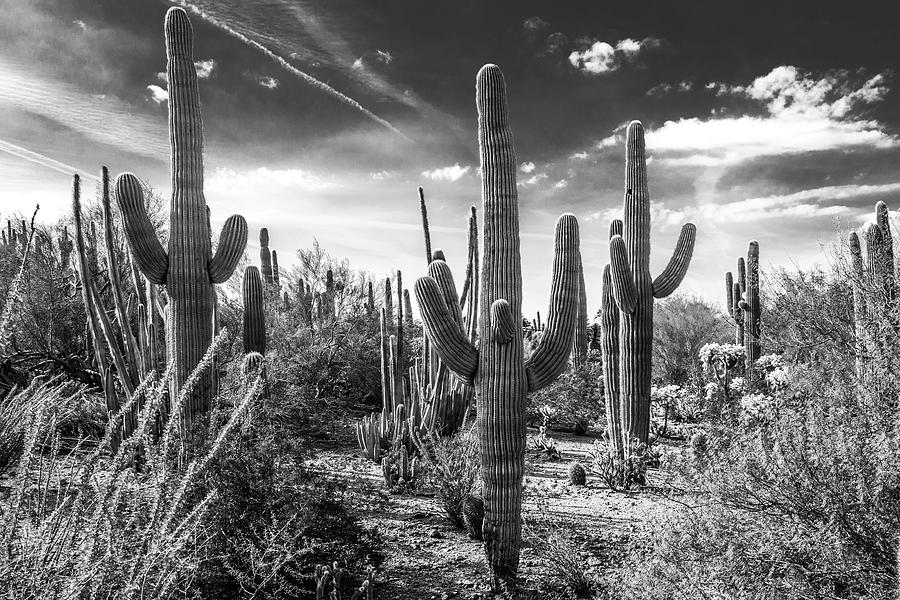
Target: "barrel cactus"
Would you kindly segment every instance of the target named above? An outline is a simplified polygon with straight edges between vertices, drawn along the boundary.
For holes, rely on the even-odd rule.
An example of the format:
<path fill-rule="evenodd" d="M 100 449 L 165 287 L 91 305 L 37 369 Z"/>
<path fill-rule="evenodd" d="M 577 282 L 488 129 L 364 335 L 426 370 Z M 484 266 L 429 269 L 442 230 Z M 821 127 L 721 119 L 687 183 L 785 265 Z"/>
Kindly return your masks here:
<path fill-rule="evenodd" d="M 626 188 L 622 235 L 613 235 L 609 243 L 610 255 L 612 294 L 619 311 L 619 346 L 620 409 L 626 449 L 633 438 L 647 444 L 650 427 L 650 402 L 654 299 L 665 298 L 675 291 L 685 276 L 692 256 L 696 229 L 690 222 L 684 225 L 671 260 L 662 273 L 652 280 L 649 269 L 650 253 L 650 200 L 645 152 L 644 129 L 638 120 L 628 124 L 626 140 Z"/>
<path fill-rule="evenodd" d="M 445 296 L 438 281 L 431 277 L 420 278 L 415 285 L 415 293 L 430 342 L 442 361 L 463 381 L 474 381 L 478 396 L 477 426 L 484 484 L 485 517 L 483 531 L 486 556 L 491 569 L 494 590 L 506 593 L 516 588 L 522 532 L 521 510 L 526 434 L 525 405 L 527 392 L 538 390 L 554 381 L 566 366 L 572 346 L 577 308 L 579 235 L 576 217 L 566 213 L 557 221 L 548 328 L 542 340 L 528 360 L 524 359 L 522 328 L 522 284 L 516 175 L 517 165 L 508 115 L 505 80 L 497 65 L 485 65 L 477 74 L 476 97 L 484 222 L 478 329 L 479 348 L 475 347 L 464 334 L 457 319 L 459 300 Z M 457 309 L 451 317 L 450 303 L 454 301 Z"/>
<path fill-rule="evenodd" d="M 170 205 L 168 251 L 162 246 L 147 213 L 141 184 L 135 175 L 126 172 L 117 178 L 117 197 L 132 255 L 140 270 L 151 283 L 166 286 L 168 300 L 167 343 L 175 367 L 170 392 L 174 399 L 213 341 L 215 294 L 214 284 L 223 283 L 231 276 L 243 253 L 247 238 L 247 224 L 243 217 L 236 215 L 229 217 L 223 228 L 215 254 L 213 254 L 203 188 L 203 138 L 197 75 L 193 60 L 193 31 L 186 12 L 174 6 L 168 10 L 165 20 L 165 39 L 167 58 L 169 129 L 171 154 L 172 194 Z M 213 390 L 211 373 L 207 371 L 200 379 L 183 405 L 182 427 L 186 429 L 209 408 Z"/>
<path fill-rule="evenodd" d="M 483 540 L 482 530 L 485 511 L 484 499 L 480 495 L 470 494 L 463 500 L 462 513 L 463 519 L 467 532 L 472 539 L 479 540 Z"/>
<path fill-rule="evenodd" d="M 568 468 L 568 473 L 569 481 L 572 485 L 579 486 L 584 486 L 586 483 L 586 472 L 584 467 L 579 461 L 572 461 Z"/>

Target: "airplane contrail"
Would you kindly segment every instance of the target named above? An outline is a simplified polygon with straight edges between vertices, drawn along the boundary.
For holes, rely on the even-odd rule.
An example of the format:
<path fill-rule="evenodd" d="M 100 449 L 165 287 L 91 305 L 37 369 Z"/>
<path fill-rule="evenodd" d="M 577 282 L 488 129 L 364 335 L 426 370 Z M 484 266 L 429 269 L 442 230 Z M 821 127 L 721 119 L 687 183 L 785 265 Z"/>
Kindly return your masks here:
<path fill-rule="evenodd" d="M 18 145 L 0 139 L 0 151 L 33 163 L 67 175 L 72 175 L 77 172 L 84 178 L 99 181 L 99 178 L 78 168 L 56 160 Z"/>
<path fill-rule="evenodd" d="M 289 72 L 314 87 L 330 95 L 345 104 L 360 111 L 369 118 L 392 131 L 407 141 L 412 141 L 408 137 L 386 120 L 376 115 L 355 100 L 318 79 L 296 68 L 285 59 L 260 43 L 237 31 L 225 23 L 212 16 L 196 5 L 180 0 L 170 0 L 175 4 L 192 12 L 207 22 L 249 46 L 261 52 Z"/>

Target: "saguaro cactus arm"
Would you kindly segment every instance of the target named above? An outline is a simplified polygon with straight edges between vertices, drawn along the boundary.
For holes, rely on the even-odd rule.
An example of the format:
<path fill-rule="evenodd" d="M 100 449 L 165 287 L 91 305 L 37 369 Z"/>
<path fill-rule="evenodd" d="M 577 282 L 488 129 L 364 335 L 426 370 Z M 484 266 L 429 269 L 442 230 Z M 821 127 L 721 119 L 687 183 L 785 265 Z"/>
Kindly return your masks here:
<path fill-rule="evenodd" d="M 577 218 L 571 214 L 564 214 L 559 219 L 556 226 L 554 266 L 547 328 L 538 347 L 525 363 L 529 391 L 538 390 L 554 381 L 565 368 L 574 340 L 579 288 L 579 232 Z"/>
<path fill-rule="evenodd" d="M 490 308 L 491 330 L 491 342 L 499 344 L 506 344 L 511 340 L 515 334 L 515 321 L 509 303 L 504 299 L 496 299 Z"/>
<path fill-rule="evenodd" d="M 161 285 L 165 284 L 168 270 L 168 257 L 157 236 L 154 228 L 147 214 L 141 185 L 136 176 L 131 173 L 122 173 L 116 180 L 116 196 L 125 226 L 125 232 L 134 258 L 140 270 L 151 283 Z"/>
<path fill-rule="evenodd" d="M 428 275 L 436 281 L 446 303 L 449 315 L 457 324 L 461 326 L 462 320 L 457 293 L 451 270 L 444 260 L 435 260 L 428 266 Z"/>
<path fill-rule="evenodd" d="M 619 309 L 626 314 L 634 313 L 637 301 L 637 292 L 635 282 L 633 277 L 625 243 L 622 235 L 616 234 L 610 240 L 610 266 L 613 297 Z"/>
<path fill-rule="evenodd" d="M 246 266 L 244 273 L 242 288 L 244 309 L 243 320 L 243 344 L 245 353 L 255 352 L 264 355 L 266 351 L 266 338 L 263 284 L 259 270 L 254 266 Z"/>
<path fill-rule="evenodd" d="M 668 265 L 652 283 L 653 296 L 658 299 L 665 298 L 675 291 L 685 277 L 691 261 L 696 235 L 696 227 L 691 223 L 686 223 L 682 228 L 676 247 Z"/>
<path fill-rule="evenodd" d="M 458 321 L 453 318 L 448 309 L 448 302 L 436 281 L 431 277 L 422 277 L 417 280 L 414 287 L 416 297 L 420 307 L 423 323 L 430 341 L 441 359 L 453 373 L 466 383 L 472 383 L 477 369 L 478 361 L 478 352 L 461 331 Z"/>
<path fill-rule="evenodd" d="M 219 243 L 214 256 L 209 263 L 209 273 L 211 282 L 217 284 L 224 283 L 231 276 L 238 264 L 243 254 L 248 236 L 248 227 L 245 219 L 239 215 L 233 215 L 226 220 L 219 237 Z"/>

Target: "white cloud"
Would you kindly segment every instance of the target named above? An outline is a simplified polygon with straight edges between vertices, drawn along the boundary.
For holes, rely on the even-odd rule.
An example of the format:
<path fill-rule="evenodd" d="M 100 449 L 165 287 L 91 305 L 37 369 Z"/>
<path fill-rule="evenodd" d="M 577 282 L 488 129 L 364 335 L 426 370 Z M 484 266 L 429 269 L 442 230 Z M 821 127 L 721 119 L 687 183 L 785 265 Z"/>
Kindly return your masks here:
<path fill-rule="evenodd" d="M 194 63 L 197 73 L 198 78 L 203 79 L 207 79 L 211 77 L 217 65 L 216 61 L 210 57 L 209 59 L 205 59 L 196 61 Z"/>
<path fill-rule="evenodd" d="M 527 179 L 523 181 L 519 182 L 519 185 L 525 186 L 534 185 L 543 180 L 548 178 L 548 175 L 545 173 L 538 173 Z"/>
<path fill-rule="evenodd" d="M 577 160 L 585 160 L 589 157 L 589 153 L 586 151 L 579 151 L 581 152 L 572 153 L 574 154 L 570 155 L 570 159 Z"/>
<path fill-rule="evenodd" d="M 227 168 L 217 168 L 213 175 L 208 177 L 205 184 L 210 191 L 231 192 L 237 189 L 268 187 L 281 187 L 300 188 L 310 190 L 317 190 L 338 187 L 336 183 L 327 180 L 307 170 L 293 168 L 283 169 L 271 169 L 267 167 L 258 168 L 242 171 L 238 171 Z"/>
<path fill-rule="evenodd" d="M 86 23 L 83 20 L 77 19 L 72 22 L 72 23 L 82 31 L 86 31 L 87 27 Z"/>
<path fill-rule="evenodd" d="M 387 51 L 376 49 L 375 59 L 384 64 L 389 64 L 393 61 L 393 57 L 391 53 Z"/>
<path fill-rule="evenodd" d="M 392 173 L 383 169 L 382 171 L 374 172 L 370 173 L 371 179 L 376 180 L 384 180 L 392 177 Z"/>
<path fill-rule="evenodd" d="M 168 101 L 168 94 L 167 90 L 159 86 L 154 84 L 147 85 L 147 89 L 150 93 L 150 100 L 158 104 Z"/>
<path fill-rule="evenodd" d="M 468 173 L 472 168 L 469 166 L 461 166 L 457 163 L 452 166 L 437 168 L 430 170 L 423 171 L 421 175 L 426 178 L 437 181 L 447 181 L 454 182 L 458 180 Z"/>
<path fill-rule="evenodd" d="M 535 163 L 531 162 L 523 162 L 519 167 L 522 172 L 527 174 L 532 172 L 535 168 Z"/>
<path fill-rule="evenodd" d="M 565 179 L 563 179 L 558 181 L 553 185 L 554 189 L 562 189 L 568 186 L 568 181 Z"/>
<path fill-rule="evenodd" d="M 647 47 L 654 47 L 660 44 L 659 40 L 648 38 L 639 41 L 629 38 L 622 39 L 614 46 L 607 42 L 596 39 L 590 46 L 580 51 L 573 51 L 568 58 L 571 65 L 586 74 L 597 75 L 614 71 L 620 67 L 623 61 L 634 57 Z"/>
<path fill-rule="evenodd" d="M 280 84 L 279 80 L 273 77 L 269 76 L 260 76 L 257 80 L 258 84 L 263 87 L 270 89 L 274 89 L 278 88 Z"/>
<path fill-rule="evenodd" d="M 672 165 L 710 167 L 734 164 L 755 157 L 837 149 L 861 145 L 883 147 L 894 146 L 898 140 L 883 131 L 881 124 L 876 121 L 852 116 L 855 108 L 880 101 L 887 92 L 884 75 L 877 75 L 860 84 L 852 85 L 847 81 L 848 75 L 842 72 L 827 74 L 820 78 L 815 78 L 793 67 L 782 66 L 744 86 L 707 85 L 707 89 L 718 89 L 720 95 L 737 95 L 761 103 L 767 114 L 762 116 L 721 116 L 703 119 L 695 117 L 665 122 L 662 126 L 647 133 L 647 145 L 652 151 L 668 154 L 661 159 Z"/>
<path fill-rule="evenodd" d="M 363 69 L 363 61 L 362 57 L 358 57 L 352 64 L 352 68 L 355 69 Z"/>

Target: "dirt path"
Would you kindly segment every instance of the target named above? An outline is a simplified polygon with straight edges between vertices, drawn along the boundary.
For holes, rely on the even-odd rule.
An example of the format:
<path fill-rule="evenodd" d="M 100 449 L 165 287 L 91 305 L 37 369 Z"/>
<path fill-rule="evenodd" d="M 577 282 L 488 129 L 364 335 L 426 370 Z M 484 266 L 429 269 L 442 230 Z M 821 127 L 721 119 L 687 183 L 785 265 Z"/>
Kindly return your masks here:
<path fill-rule="evenodd" d="M 353 501 L 361 511 L 363 524 L 378 531 L 384 543 L 385 560 L 381 566 L 376 597 L 395 600 L 476 599 L 488 597 L 489 579 L 480 542 L 469 539 L 465 532 L 455 529 L 444 516 L 437 499 L 428 495 L 404 495 L 387 493 L 380 467 L 358 456 L 354 447 L 320 452 L 313 462 L 315 467 L 351 483 Z M 551 436 L 556 442 L 562 458 L 549 460 L 530 452 L 527 465 L 523 511 L 526 542 L 521 558 L 521 572 L 528 588 L 540 590 L 539 598 L 564 597 L 538 547 L 529 537 L 541 537 L 549 528 L 559 528 L 578 545 L 586 570 L 594 575 L 615 568 L 630 547 L 645 539 L 642 532 L 651 515 L 664 509 L 667 501 L 651 494 L 613 492 L 589 472 L 587 486 L 574 487 L 568 483 L 568 463 L 576 459 L 584 462 L 595 438 L 551 432 Z M 651 483 L 657 474 L 650 472 Z M 530 429 L 529 438 L 537 433 Z"/>

